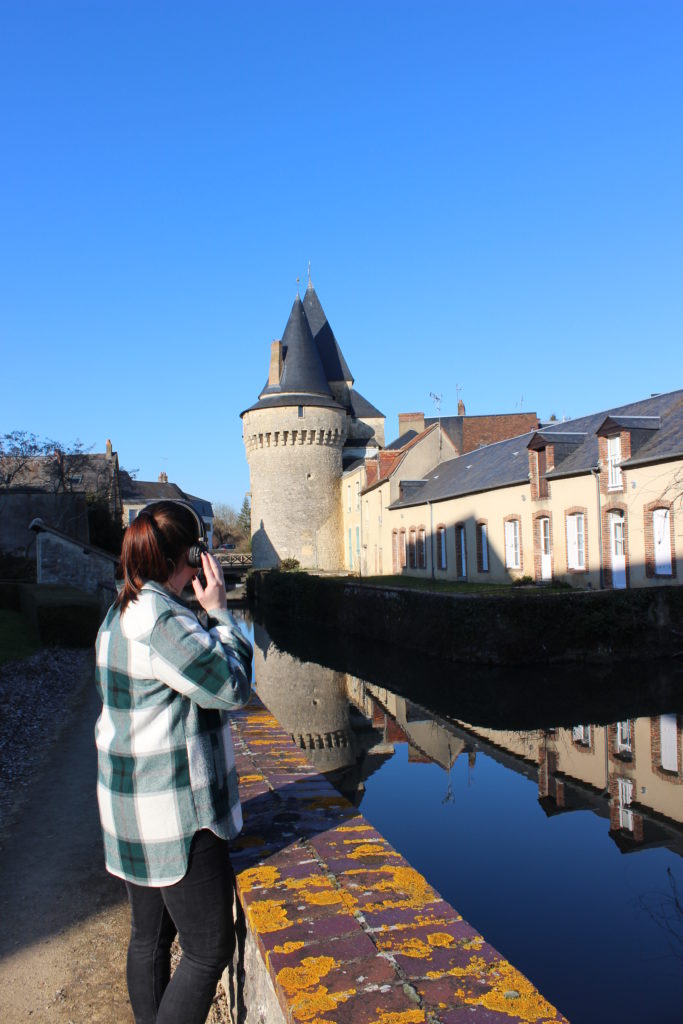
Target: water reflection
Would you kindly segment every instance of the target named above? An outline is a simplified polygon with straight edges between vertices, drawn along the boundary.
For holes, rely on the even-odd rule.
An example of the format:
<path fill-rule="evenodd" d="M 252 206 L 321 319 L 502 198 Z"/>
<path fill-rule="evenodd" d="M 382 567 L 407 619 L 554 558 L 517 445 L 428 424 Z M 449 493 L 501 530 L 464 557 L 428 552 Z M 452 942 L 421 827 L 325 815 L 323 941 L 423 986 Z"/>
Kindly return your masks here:
<path fill-rule="evenodd" d="M 294 657 L 274 644 L 265 628 L 255 625 L 255 691 L 311 759 L 472 924 L 538 984 L 539 988 L 575 1022 L 646 1019 L 662 1023 L 679 1021 L 683 982 L 683 716 L 672 710 L 669 684 L 660 714 L 616 717 L 610 724 L 582 721 L 556 728 L 509 729 L 469 722 L 460 715 L 459 690 L 445 694 L 441 681 L 424 675 L 398 681 L 401 693 L 379 681 Z M 602 688 L 599 707 L 619 708 L 619 694 Z M 627 987 L 613 984 L 616 977 L 628 977 Z M 579 702 L 578 718 L 591 705 Z M 648 710 L 656 709 L 656 698 L 648 697 Z"/>
<path fill-rule="evenodd" d="M 504 730 L 479 727 L 435 713 L 416 702 L 358 677 L 309 662 L 303 663 L 275 646 L 264 627 L 255 623 L 255 688 L 263 701 L 319 770 L 333 776 L 334 783 L 358 806 L 367 781 L 399 744 L 407 744 L 408 763 L 433 763 L 448 772 L 459 757 L 466 757 L 472 769 L 480 752 L 537 782 L 539 803 L 548 817 L 586 809 L 609 821 L 609 835 L 623 853 L 661 844 L 683 856 L 683 717 L 673 713 L 618 721 L 608 725 L 578 724 L 568 729 Z"/>

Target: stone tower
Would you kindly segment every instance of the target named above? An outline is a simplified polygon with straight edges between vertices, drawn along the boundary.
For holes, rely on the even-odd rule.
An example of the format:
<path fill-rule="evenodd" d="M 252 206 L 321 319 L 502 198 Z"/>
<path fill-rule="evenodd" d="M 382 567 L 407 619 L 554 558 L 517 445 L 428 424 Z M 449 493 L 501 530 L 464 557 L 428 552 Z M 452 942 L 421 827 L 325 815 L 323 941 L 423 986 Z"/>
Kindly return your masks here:
<path fill-rule="evenodd" d="M 342 564 L 340 484 L 342 469 L 342 451 L 346 435 L 346 411 L 332 396 L 301 300 L 297 295 L 281 342 L 273 341 L 268 381 L 256 404 L 242 414 L 244 443 L 250 468 L 252 545 L 254 565 L 260 567 L 277 566 L 285 558 L 297 558 L 303 567 L 337 570 Z"/>
<path fill-rule="evenodd" d="M 255 567 L 275 567 L 285 558 L 296 558 L 303 567 L 337 571 L 343 566 L 341 487 L 342 472 L 350 462 L 374 452 L 384 444 L 384 416 L 353 389 L 353 379 L 309 278 L 304 302 L 297 294 L 281 341 L 272 342 L 268 380 L 256 403 L 242 414 L 244 443 L 250 468 L 252 548 Z"/>

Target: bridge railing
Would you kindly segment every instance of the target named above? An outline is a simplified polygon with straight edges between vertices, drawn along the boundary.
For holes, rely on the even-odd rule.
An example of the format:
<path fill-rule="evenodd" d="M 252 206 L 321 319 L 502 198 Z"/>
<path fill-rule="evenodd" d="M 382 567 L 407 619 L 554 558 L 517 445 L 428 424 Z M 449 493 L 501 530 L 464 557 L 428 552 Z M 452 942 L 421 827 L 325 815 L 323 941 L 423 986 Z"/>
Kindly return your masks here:
<path fill-rule="evenodd" d="M 251 568 L 253 564 L 252 554 L 214 552 L 214 553 L 221 565 L 225 568 Z"/>

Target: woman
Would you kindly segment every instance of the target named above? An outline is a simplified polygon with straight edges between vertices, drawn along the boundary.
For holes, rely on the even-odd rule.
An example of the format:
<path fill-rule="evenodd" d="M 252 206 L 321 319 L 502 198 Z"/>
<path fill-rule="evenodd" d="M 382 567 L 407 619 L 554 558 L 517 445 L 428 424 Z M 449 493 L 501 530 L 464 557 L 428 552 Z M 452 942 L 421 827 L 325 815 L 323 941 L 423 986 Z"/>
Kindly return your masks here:
<path fill-rule="evenodd" d="M 227 711 L 245 705 L 250 693 L 252 649 L 227 610 L 224 580 L 220 565 L 203 547 L 203 524 L 191 506 L 175 501 L 158 501 L 144 508 L 125 532 L 121 559 L 123 585 L 98 633 L 96 679 L 104 707 L 95 728 L 98 751 L 98 796 L 107 870 L 125 880 L 131 908 L 131 934 L 127 962 L 127 982 L 136 1024 L 204 1024 L 220 975 L 231 958 L 235 943 L 232 913 L 233 878 L 227 843 L 243 826 Z M 205 626 L 179 598 L 189 582 L 206 616 Z M 183 955 L 171 981 L 170 948 L 177 931 Z M 206 583 L 196 578 L 200 561 Z"/>

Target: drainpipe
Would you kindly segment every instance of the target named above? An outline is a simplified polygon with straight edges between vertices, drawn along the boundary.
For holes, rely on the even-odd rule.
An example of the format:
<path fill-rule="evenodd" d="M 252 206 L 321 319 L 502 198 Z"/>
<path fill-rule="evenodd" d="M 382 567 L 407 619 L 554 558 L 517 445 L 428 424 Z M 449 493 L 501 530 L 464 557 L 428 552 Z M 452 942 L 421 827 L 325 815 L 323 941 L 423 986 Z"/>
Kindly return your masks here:
<path fill-rule="evenodd" d="M 364 557 L 367 562 L 367 552 L 364 546 L 363 539 L 363 497 L 362 492 L 359 487 L 359 503 L 360 525 L 360 556 L 359 575 L 362 579 L 363 573 L 363 565 Z"/>
<path fill-rule="evenodd" d="M 433 512 L 433 506 L 431 502 L 428 502 L 430 513 L 430 540 L 431 562 L 431 575 L 432 579 L 435 579 L 435 571 L 434 548 Z"/>
<path fill-rule="evenodd" d="M 596 485 L 597 510 L 598 524 L 599 554 L 599 588 L 604 590 L 603 555 L 603 544 L 602 529 L 601 506 L 600 483 L 600 466 L 592 467 L 591 471 L 594 476 Z"/>

